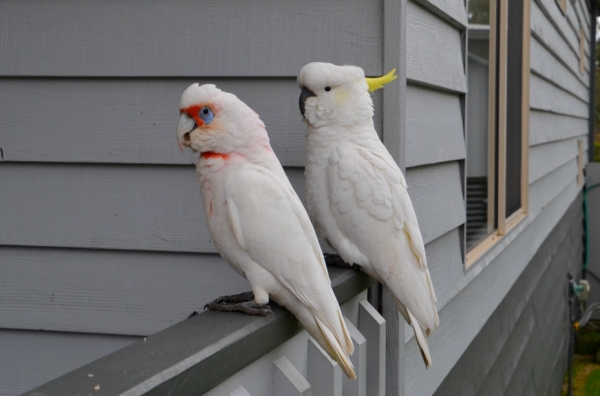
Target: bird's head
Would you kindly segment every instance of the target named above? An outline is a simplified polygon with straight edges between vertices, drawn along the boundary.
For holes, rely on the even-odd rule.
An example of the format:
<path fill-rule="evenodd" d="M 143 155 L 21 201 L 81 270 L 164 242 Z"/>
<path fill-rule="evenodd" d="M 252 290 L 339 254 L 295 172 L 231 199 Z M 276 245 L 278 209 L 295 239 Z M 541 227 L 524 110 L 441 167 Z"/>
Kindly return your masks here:
<path fill-rule="evenodd" d="M 182 95 L 180 106 L 180 117 L 177 132 L 177 138 L 179 147 L 182 152 L 185 146 L 201 153 L 212 153 L 227 154 L 233 152 L 239 152 L 260 145 L 268 145 L 269 140 L 263 123 L 255 112 L 233 94 L 222 91 L 212 84 L 200 85 L 196 83 L 189 86 Z"/>
<path fill-rule="evenodd" d="M 328 63 L 314 62 L 306 65 L 302 68 L 297 78 L 297 83 L 302 91 L 299 100 L 300 111 L 307 122 L 316 127 L 323 125 L 339 124 L 344 125 L 354 124 L 373 117 L 373 105 L 369 93 L 381 88 L 386 84 L 396 79 L 395 69 L 383 77 L 373 78 L 366 78 L 362 68 L 355 66 L 339 66 Z"/>

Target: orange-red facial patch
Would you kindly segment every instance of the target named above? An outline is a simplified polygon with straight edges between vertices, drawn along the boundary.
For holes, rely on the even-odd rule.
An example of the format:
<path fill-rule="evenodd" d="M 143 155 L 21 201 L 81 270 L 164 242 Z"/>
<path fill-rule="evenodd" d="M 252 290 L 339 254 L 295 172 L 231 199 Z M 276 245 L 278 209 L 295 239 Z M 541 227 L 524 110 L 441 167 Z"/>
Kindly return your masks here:
<path fill-rule="evenodd" d="M 215 107 L 210 104 L 200 104 L 198 105 L 193 105 L 186 108 L 180 109 L 180 115 L 185 114 L 194 120 L 199 128 L 204 127 L 204 122 L 198 113 L 205 107 L 210 108 L 216 117 L 217 112 Z"/>

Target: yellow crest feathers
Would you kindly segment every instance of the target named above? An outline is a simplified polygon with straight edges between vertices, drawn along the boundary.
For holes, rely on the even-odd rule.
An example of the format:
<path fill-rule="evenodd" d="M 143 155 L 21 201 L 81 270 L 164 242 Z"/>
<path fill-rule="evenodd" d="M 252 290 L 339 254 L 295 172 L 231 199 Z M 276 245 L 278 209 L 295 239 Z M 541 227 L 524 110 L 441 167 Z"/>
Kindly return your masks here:
<path fill-rule="evenodd" d="M 373 92 L 381 88 L 385 85 L 398 78 L 396 74 L 395 75 L 396 70 L 394 67 L 390 72 L 383 76 L 374 78 L 366 78 L 366 81 L 369 87 L 368 91 Z"/>

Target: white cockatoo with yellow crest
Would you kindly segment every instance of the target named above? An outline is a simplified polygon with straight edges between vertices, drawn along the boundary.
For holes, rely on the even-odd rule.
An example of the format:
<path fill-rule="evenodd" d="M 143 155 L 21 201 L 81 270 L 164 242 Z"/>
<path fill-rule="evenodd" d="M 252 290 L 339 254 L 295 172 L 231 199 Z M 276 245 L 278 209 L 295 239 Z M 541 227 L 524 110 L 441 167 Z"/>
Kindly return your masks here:
<path fill-rule="evenodd" d="M 317 231 L 348 265 L 357 264 L 368 274 L 378 280 L 390 290 L 403 317 L 412 326 L 426 366 L 432 363 L 427 341 L 429 334 L 439 326 L 435 295 L 427 265 L 424 244 L 403 174 L 377 135 L 373 121 L 373 103 L 369 93 L 396 79 L 395 70 L 380 78 L 366 78 L 363 69 L 355 66 L 339 66 L 327 63 L 314 62 L 303 66 L 296 80 L 301 90 L 299 106 L 307 126 L 306 136 L 307 150 L 305 197 L 308 212 Z"/>
<path fill-rule="evenodd" d="M 271 309 L 266 305 L 270 298 L 289 310 L 309 333 L 339 364 L 348 377 L 357 378 L 349 357 L 354 348 L 337 300 L 333 292 L 321 249 L 307 213 L 291 185 L 278 159 L 271 148 L 265 126 L 256 113 L 234 95 L 223 91 L 210 84 L 205 85 L 193 84 L 184 91 L 181 100 L 177 138 L 180 149 L 188 147 L 201 154 L 196 166 L 208 226 L 212 240 L 219 253 L 235 270 L 249 281 L 253 293 L 222 297 L 208 304 L 208 308 L 229 311 L 237 311 L 265 316 Z"/>

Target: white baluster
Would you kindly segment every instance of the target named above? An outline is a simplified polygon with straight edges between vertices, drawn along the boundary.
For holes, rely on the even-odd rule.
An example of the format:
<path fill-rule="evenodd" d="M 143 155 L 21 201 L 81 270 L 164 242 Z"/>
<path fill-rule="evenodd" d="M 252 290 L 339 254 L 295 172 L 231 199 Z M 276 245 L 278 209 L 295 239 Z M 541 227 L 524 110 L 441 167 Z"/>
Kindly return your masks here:
<path fill-rule="evenodd" d="M 228 396 L 251 396 L 246 389 L 242 386 L 241 386 L 228 394 L 230 395 Z"/>
<path fill-rule="evenodd" d="M 366 339 L 354 325 L 346 318 L 344 318 L 349 332 L 354 345 L 354 353 L 350 357 L 351 360 L 354 366 L 357 377 L 357 380 L 351 380 L 344 375 L 342 382 L 343 394 L 345 396 L 366 396 L 366 377 L 367 353 L 368 347 Z"/>
<path fill-rule="evenodd" d="M 273 363 L 274 377 L 273 396 L 311 396 L 311 387 L 306 379 L 302 375 L 285 356 L 282 356 Z"/>
<path fill-rule="evenodd" d="M 331 359 L 325 351 L 317 344 L 315 340 L 311 337 L 308 342 L 308 380 L 311 386 L 312 393 L 316 396 L 342 396 L 342 371 L 338 363 Z"/>
<path fill-rule="evenodd" d="M 386 344 L 386 321 L 367 300 L 361 300 L 359 304 L 358 329 L 367 340 L 368 346 L 366 357 L 366 372 L 367 394 L 370 396 L 385 396 L 385 390 L 386 360 L 385 352 Z"/>

